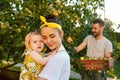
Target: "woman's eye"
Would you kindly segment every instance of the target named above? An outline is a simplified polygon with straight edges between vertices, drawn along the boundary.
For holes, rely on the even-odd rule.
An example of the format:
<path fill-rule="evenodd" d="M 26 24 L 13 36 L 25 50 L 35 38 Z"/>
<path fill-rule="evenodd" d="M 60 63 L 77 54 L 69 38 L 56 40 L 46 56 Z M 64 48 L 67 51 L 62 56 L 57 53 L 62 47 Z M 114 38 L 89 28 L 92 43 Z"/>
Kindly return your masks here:
<path fill-rule="evenodd" d="M 37 41 L 34 41 L 34 43 L 37 43 Z"/>
<path fill-rule="evenodd" d="M 43 38 L 44 40 L 48 38 Z"/>
<path fill-rule="evenodd" d="M 43 41 L 41 39 L 39 42 L 43 43 Z"/>
<path fill-rule="evenodd" d="M 49 36 L 52 38 L 53 38 L 56 36 L 54 35 Z"/>

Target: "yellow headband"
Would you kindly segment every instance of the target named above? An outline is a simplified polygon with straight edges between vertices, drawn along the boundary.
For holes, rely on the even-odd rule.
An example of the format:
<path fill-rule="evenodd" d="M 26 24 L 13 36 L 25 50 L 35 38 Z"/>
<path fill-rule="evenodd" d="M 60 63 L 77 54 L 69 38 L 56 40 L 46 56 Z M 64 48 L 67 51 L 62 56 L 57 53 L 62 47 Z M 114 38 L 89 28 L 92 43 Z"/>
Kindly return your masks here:
<path fill-rule="evenodd" d="M 60 30 L 62 30 L 62 28 L 59 24 L 52 22 L 47 22 L 45 18 L 46 17 L 40 16 L 41 21 L 45 23 L 41 25 L 40 28 L 42 28 L 46 26 L 46 25 L 51 28 L 56 28 Z"/>

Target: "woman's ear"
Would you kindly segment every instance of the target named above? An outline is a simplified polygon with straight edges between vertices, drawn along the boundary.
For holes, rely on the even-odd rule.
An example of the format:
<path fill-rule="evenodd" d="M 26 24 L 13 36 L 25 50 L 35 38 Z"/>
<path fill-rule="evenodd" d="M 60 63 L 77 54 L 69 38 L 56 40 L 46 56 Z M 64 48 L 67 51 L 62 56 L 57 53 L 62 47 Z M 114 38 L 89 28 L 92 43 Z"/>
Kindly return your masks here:
<path fill-rule="evenodd" d="M 63 39 L 64 33 L 64 31 L 62 30 L 60 30 L 60 35 L 61 39 Z"/>

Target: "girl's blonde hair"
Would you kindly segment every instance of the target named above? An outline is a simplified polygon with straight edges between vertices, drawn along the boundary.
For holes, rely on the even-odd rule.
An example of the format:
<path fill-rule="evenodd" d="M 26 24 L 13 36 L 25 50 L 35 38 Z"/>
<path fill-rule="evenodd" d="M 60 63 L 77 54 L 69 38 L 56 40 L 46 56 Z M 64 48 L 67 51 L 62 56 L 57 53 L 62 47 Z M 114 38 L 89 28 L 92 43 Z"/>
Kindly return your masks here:
<path fill-rule="evenodd" d="M 32 35 L 40 35 L 40 33 L 36 31 L 32 32 L 31 32 L 26 35 L 25 40 L 25 46 L 27 50 L 31 49 L 30 44 L 30 39 Z"/>

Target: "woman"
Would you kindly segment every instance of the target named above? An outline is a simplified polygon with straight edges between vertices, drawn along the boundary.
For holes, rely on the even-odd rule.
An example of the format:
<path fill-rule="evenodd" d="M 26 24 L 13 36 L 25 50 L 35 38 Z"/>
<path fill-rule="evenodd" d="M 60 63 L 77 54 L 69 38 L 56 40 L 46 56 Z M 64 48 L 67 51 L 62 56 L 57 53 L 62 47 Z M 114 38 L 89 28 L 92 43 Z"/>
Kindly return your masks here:
<path fill-rule="evenodd" d="M 64 47 L 62 43 L 63 33 L 64 35 L 61 25 L 57 23 L 57 21 L 54 16 L 49 15 L 45 18 L 47 18 L 47 22 L 46 19 L 42 16 L 41 15 L 41 19 L 44 23 L 44 24 L 40 26 L 41 34 L 42 37 L 44 42 L 48 47 L 51 50 L 57 50 L 57 53 L 51 58 L 43 69 L 41 73 L 40 73 L 38 78 L 36 79 L 39 80 L 69 80 L 70 70 L 70 58 Z"/>

